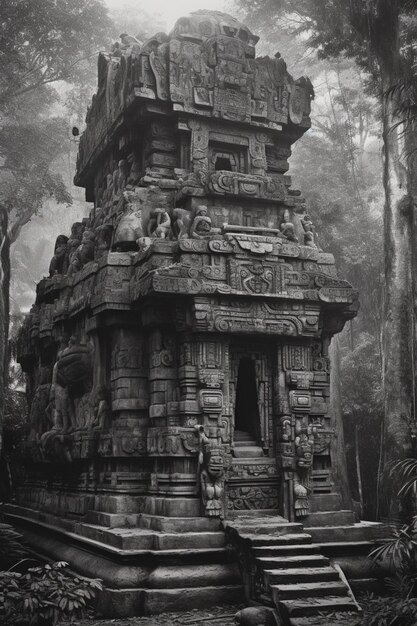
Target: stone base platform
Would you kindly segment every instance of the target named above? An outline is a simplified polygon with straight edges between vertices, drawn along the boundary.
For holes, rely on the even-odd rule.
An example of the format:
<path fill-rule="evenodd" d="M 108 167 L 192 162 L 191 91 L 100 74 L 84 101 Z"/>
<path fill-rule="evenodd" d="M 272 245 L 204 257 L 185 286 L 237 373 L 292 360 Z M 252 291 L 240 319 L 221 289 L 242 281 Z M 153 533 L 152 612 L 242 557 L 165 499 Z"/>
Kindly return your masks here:
<path fill-rule="evenodd" d="M 58 518 L 53 515 L 9 504 L 4 506 L 3 511 L 7 520 L 22 534 L 32 551 L 52 559 L 67 561 L 72 569 L 84 575 L 102 579 L 104 584 L 104 592 L 100 595 L 98 609 L 105 617 L 126 617 L 138 615 L 145 615 L 232 603 L 241 603 L 244 599 L 241 578 L 231 550 L 226 547 L 224 533 L 219 520 L 204 518 L 164 518 L 146 515 L 128 516 L 124 519 L 98 513 L 89 515 L 85 521 Z M 140 526 L 129 527 L 134 521 Z M 107 527 L 96 522 L 109 523 Z M 117 527 L 117 523 L 126 525 Z"/>

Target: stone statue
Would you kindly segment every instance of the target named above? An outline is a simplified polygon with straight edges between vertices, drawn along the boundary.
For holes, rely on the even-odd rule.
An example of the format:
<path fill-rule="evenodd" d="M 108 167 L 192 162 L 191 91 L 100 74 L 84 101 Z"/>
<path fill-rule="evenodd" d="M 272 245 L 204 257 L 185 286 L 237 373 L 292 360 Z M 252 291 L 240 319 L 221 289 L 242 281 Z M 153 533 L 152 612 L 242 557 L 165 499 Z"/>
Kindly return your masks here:
<path fill-rule="evenodd" d="M 50 277 L 58 274 L 62 274 L 64 270 L 65 258 L 67 250 L 68 237 L 64 235 L 59 235 L 56 240 L 54 251 L 54 255 L 51 260 L 49 268 L 49 273 Z"/>
<path fill-rule="evenodd" d="M 70 432 L 73 428 L 73 409 L 69 394 L 68 386 L 62 384 L 59 374 L 59 361 L 65 350 L 64 346 L 61 344 L 61 349 L 58 351 L 57 356 L 52 373 L 52 383 L 50 393 L 50 402 L 52 417 L 52 431 L 66 433 Z"/>
<path fill-rule="evenodd" d="M 212 517 L 218 517 L 223 518 L 224 514 L 223 500 L 224 490 L 224 449 L 220 446 L 214 445 L 204 432 L 204 427 L 196 424 L 195 428 L 198 434 L 199 440 L 199 456 L 201 499 L 205 510 L 205 515 Z"/>
<path fill-rule="evenodd" d="M 141 175 L 141 173 L 140 164 L 138 160 L 134 159 L 131 165 L 131 166 L 127 181 L 127 185 L 132 186 L 133 186 L 139 182 Z"/>
<path fill-rule="evenodd" d="M 137 239 L 141 237 L 143 233 L 142 230 L 142 212 L 139 210 L 122 214 L 122 215 L 116 228 L 113 244 L 113 248 L 117 251 L 125 251 L 137 249 Z"/>
<path fill-rule="evenodd" d="M 173 213 L 175 221 L 173 226 L 178 239 L 185 239 L 189 237 L 190 228 L 191 224 L 191 216 L 189 211 L 185 209 L 179 208 L 174 208 Z"/>
<path fill-rule="evenodd" d="M 287 208 L 284 212 L 283 221 L 280 226 L 281 233 L 288 239 L 291 241 L 295 242 L 299 241 L 295 234 L 294 224 L 291 221 L 290 211 Z"/>
<path fill-rule="evenodd" d="M 113 230 L 113 226 L 110 224 L 102 224 L 96 228 L 96 250 L 95 254 L 96 258 L 100 258 L 110 249 Z"/>
<path fill-rule="evenodd" d="M 196 214 L 190 229 L 190 237 L 200 239 L 210 236 L 212 232 L 211 219 L 208 214 L 207 206 L 203 205 L 197 207 Z"/>
<path fill-rule="evenodd" d="M 117 183 L 119 191 L 123 191 L 125 188 L 127 183 L 128 173 L 128 163 L 126 159 L 121 159 L 118 163 L 118 179 Z"/>
<path fill-rule="evenodd" d="M 106 179 L 106 187 L 103 193 L 103 202 L 107 205 L 112 202 L 113 194 L 113 178 L 112 174 L 107 174 Z"/>
<path fill-rule="evenodd" d="M 164 239 L 167 238 L 170 231 L 171 225 L 171 220 L 169 215 L 165 208 L 156 208 L 152 213 L 148 225 L 148 236 L 155 238 L 160 238 Z"/>
<path fill-rule="evenodd" d="M 82 222 L 75 222 L 71 228 L 71 234 L 67 244 L 67 246 L 64 264 L 64 272 L 68 271 L 71 261 L 73 255 L 81 243 L 82 237 L 85 227 Z"/>
<path fill-rule="evenodd" d="M 69 276 L 80 270 L 87 263 L 94 260 L 95 244 L 95 233 L 90 230 L 85 230 L 83 233 L 81 243 L 78 247 L 73 254 L 71 258 L 69 270 Z"/>
<path fill-rule="evenodd" d="M 301 220 L 305 232 L 304 239 L 304 245 L 311 247 L 316 248 L 317 246 L 315 242 L 315 231 L 314 226 L 308 214 L 306 214 Z"/>

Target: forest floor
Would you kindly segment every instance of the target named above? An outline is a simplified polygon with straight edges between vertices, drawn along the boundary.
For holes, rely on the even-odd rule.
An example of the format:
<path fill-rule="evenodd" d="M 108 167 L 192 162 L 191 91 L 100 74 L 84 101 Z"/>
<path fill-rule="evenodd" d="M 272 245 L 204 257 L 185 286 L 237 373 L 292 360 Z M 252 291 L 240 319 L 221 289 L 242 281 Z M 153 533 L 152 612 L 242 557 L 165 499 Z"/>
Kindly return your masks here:
<path fill-rule="evenodd" d="M 137 617 L 121 619 L 106 619 L 88 618 L 71 622 L 71 626 L 235 626 L 234 615 L 245 605 L 228 605 L 226 606 L 219 606 L 208 609 L 195 609 L 185 612 L 177 612 L 167 613 L 145 617 Z M 70 622 L 60 622 L 58 626 L 70 626 Z"/>
<path fill-rule="evenodd" d="M 167 613 L 145 617 L 138 617 L 119 619 L 98 619 L 93 617 L 80 620 L 75 619 L 73 622 L 59 622 L 59 626 L 235 626 L 234 616 L 236 612 L 243 608 L 245 605 L 228 605 L 224 606 L 219 606 L 208 609 L 195 609 L 185 612 L 175 612 Z M 358 615 L 335 613 L 325 618 L 312 616 L 308 618 L 308 622 L 309 626 L 358 626 Z"/>

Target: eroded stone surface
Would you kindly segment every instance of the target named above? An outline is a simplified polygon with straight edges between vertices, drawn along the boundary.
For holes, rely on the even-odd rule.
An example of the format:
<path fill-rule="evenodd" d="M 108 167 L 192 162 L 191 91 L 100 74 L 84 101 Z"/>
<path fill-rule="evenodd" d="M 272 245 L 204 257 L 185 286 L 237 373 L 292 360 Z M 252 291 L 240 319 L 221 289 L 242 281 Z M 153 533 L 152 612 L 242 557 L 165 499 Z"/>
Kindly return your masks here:
<path fill-rule="evenodd" d="M 332 467 L 331 450 L 335 435 L 329 400 L 330 373 L 329 342 L 357 312 L 357 295 L 351 285 L 338 277 L 332 255 L 320 250 L 320 241 L 304 201 L 286 173 L 292 144 L 310 127 L 311 82 L 305 77 L 294 80 L 281 57 L 256 57 L 256 36 L 234 18 L 215 11 L 199 11 L 179 20 L 170 35 L 159 33 L 144 43 L 126 35 L 98 60 L 98 90 L 87 113 L 87 125 L 80 141 L 76 180 L 94 206 L 88 217 L 74 224 L 70 234 L 57 236 L 49 277 L 39 282 L 36 301 L 21 333 L 19 359 L 28 378 L 29 420 L 25 485 L 19 489 L 18 502 L 25 507 L 79 522 L 74 532 L 109 542 L 143 543 L 149 523 L 144 516 L 224 519 L 252 510 L 271 511 L 293 521 L 303 519 L 313 510 L 340 510 L 339 486 Z M 186 550 L 187 530 L 182 521 L 178 528 L 186 534 L 178 542 Z M 117 531 L 117 525 L 140 527 L 135 532 Z"/>

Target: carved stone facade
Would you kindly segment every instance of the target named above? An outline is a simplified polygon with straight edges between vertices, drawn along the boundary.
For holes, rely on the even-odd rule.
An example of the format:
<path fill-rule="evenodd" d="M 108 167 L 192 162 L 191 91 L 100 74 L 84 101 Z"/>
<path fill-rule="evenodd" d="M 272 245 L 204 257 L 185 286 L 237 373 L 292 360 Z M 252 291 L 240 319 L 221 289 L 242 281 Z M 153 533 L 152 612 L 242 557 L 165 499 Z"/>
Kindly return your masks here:
<path fill-rule="evenodd" d="M 98 89 L 87 115 L 87 127 L 80 141 L 76 183 L 86 189 L 86 199 L 95 204 L 88 218 L 74 225 L 70 236 L 58 236 L 48 278 L 39 282 L 36 302 L 25 324 L 20 343 L 20 361 L 28 377 L 30 434 L 28 439 L 27 482 L 19 497 L 22 505 L 81 517 L 89 511 L 119 511 L 174 516 L 234 516 L 247 509 L 273 510 L 290 519 L 303 518 L 313 510 L 336 510 L 341 503 L 333 472 L 331 449 L 335 433 L 329 401 L 329 342 L 357 312 L 357 295 L 349 283 L 337 277 L 333 256 L 322 251 L 304 201 L 286 173 L 292 144 L 310 127 L 311 84 L 307 78 L 293 80 L 282 58 L 255 58 L 256 36 L 232 17 L 213 11 L 199 11 L 179 20 L 170 35 L 159 34 L 142 44 L 126 36 L 98 61 Z"/>

